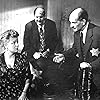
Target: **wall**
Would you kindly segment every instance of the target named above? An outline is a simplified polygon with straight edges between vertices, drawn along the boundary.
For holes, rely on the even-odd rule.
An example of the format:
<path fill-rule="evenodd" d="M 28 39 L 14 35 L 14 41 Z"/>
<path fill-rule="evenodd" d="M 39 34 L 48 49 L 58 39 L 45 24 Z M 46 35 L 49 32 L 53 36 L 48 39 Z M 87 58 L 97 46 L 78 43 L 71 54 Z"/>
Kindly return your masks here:
<path fill-rule="evenodd" d="M 58 32 L 59 32 L 60 27 L 61 13 L 62 12 L 61 9 L 62 11 L 61 4 L 62 6 L 61 2 L 62 4 L 62 0 L 48 0 L 47 7 L 47 17 L 55 21 L 57 26 Z"/>
<path fill-rule="evenodd" d="M 91 20 L 95 23 L 99 25 L 100 25 L 100 12 L 99 14 L 100 6 L 100 0 L 48 0 L 48 6 L 47 4 L 48 8 L 47 13 L 48 13 L 48 17 L 54 20 L 58 23 L 58 21 L 60 21 L 59 17 L 60 19 L 63 13 L 66 9 L 69 9 L 70 11 L 77 7 L 82 7 L 86 9 L 87 10 Z"/>
<path fill-rule="evenodd" d="M 100 25 L 100 12 L 99 14 L 100 6 L 100 0 L 63 0 L 64 3 L 63 4 L 62 9 L 69 8 L 73 9 L 77 7 L 82 7 L 86 9 L 88 11 L 89 17 L 93 22 L 99 25 Z"/>

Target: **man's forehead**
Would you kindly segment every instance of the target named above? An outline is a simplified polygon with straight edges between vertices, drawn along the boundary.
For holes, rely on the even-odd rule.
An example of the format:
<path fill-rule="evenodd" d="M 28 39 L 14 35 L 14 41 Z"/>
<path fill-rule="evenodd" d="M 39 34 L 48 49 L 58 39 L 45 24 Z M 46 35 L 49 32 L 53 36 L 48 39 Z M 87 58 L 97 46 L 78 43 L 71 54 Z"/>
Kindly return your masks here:
<path fill-rule="evenodd" d="M 35 15 L 39 15 L 38 14 L 42 15 L 44 11 L 45 10 L 41 8 L 37 8 L 36 13 L 35 11 Z"/>
<path fill-rule="evenodd" d="M 76 22 L 78 19 L 78 15 L 76 14 L 71 14 L 69 17 L 69 21 L 72 22 Z"/>
<path fill-rule="evenodd" d="M 69 17 L 69 21 L 77 21 L 78 17 L 79 19 L 80 13 L 82 10 L 81 8 L 78 8 L 76 9 L 71 13 Z"/>
<path fill-rule="evenodd" d="M 13 42 L 18 40 L 18 38 L 13 38 L 11 36 L 9 40 Z"/>

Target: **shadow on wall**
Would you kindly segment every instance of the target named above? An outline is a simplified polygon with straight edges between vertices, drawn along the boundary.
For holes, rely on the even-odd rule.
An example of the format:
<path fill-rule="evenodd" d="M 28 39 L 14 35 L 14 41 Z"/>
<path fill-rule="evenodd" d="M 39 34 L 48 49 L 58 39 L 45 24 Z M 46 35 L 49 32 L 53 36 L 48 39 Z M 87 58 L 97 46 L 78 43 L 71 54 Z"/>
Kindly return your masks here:
<path fill-rule="evenodd" d="M 7 11 L 5 12 L 9 11 L 21 9 L 34 6 L 44 4 L 44 1 L 46 2 L 46 0 L 4 0 L 0 0 L 0 12 L 4 12 Z"/>
<path fill-rule="evenodd" d="M 69 24 L 68 18 L 71 10 L 70 8 L 66 8 L 62 15 L 61 20 L 61 33 L 63 45 L 64 50 L 67 50 L 72 47 L 74 41 L 73 34 L 72 30 L 70 29 Z"/>

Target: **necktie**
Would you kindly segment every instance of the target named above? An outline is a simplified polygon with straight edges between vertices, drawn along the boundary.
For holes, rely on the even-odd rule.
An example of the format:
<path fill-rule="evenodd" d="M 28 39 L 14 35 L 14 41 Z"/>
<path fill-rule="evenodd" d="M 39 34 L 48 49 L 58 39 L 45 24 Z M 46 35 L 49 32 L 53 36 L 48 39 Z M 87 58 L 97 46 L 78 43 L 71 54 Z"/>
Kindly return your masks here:
<path fill-rule="evenodd" d="M 44 51 L 45 43 L 44 33 L 42 29 L 42 28 L 41 26 L 39 34 L 40 36 L 40 47 L 39 51 L 41 52 Z"/>
<path fill-rule="evenodd" d="M 83 39 L 83 33 L 81 32 L 80 36 L 81 34 L 80 39 L 81 42 L 84 46 Z"/>
<path fill-rule="evenodd" d="M 84 54 L 84 48 L 83 37 L 83 33 L 81 31 L 80 38 L 80 44 L 81 48 L 80 46 L 81 50 L 83 56 Z"/>

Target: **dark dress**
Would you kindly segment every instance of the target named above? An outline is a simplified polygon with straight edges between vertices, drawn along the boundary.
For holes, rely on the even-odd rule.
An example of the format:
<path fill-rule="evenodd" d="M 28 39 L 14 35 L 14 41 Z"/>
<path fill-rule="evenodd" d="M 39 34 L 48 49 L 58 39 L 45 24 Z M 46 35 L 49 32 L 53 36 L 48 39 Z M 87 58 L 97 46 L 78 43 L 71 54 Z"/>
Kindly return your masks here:
<path fill-rule="evenodd" d="M 16 53 L 15 56 L 14 68 L 8 68 L 5 62 L 4 58 L 4 54 L 3 53 L 0 57 L 0 100 L 17 100 L 18 98 L 21 94 L 25 85 L 25 82 L 26 80 L 31 78 L 31 72 L 30 74 L 29 64 L 27 60 L 25 55 L 22 55 L 18 53 Z"/>

